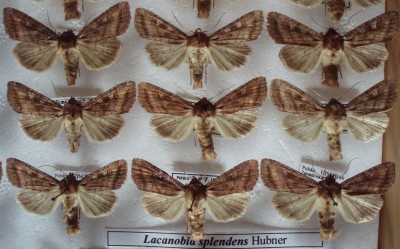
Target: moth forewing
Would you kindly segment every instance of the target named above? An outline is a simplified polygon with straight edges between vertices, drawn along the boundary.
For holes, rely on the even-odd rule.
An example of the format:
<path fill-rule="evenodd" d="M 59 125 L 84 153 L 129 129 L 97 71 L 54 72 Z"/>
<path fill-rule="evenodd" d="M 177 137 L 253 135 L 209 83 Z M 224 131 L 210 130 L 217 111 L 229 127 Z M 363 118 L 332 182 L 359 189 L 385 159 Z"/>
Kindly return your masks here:
<path fill-rule="evenodd" d="M 296 139 L 306 142 L 312 142 L 318 139 L 323 130 L 327 133 L 328 146 L 330 154 L 329 160 L 339 160 L 343 158 L 341 151 L 340 135 L 343 130 L 347 129 L 352 137 L 358 140 L 365 142 L 371 141 L 377 138 L 383 134 L 389 122 L 387 115 L 383 112 L 390 110 L 397 99 L 396 83 L 392 80 L 385 80 L 376 84 L 352 100 L 347 104 L 343 104 L 334 98 L 330 99 L 327 104 L 323 104 L 303 91 L 287 82 L 279 79 L 272 80 L 271 91 L 271 98 L 274 105 L 281 111 L 291 113 L 283 119 L 283 127 L 287 134 Z"/>
<path fill-rule="evenodd" d="M 203 75 L 205 74 L 209 61 L 219 69 L 225 71 L 229 71 L 244 65 L 252 49 L 245 42 L 257 39 L 261 32 L 263 21 L 263 16 L 262 11 L 254 11 L 246 14 L 218 30 L 209 36 L 199 28 L 191 35 L 187 35 L 176 27 L 162 18 L 150 11 L 142 8 L 137 8 L 135 16 L 135 27 L 141 37 L 151 40 L 146 46 L 146 50 L 149 54 L 151 62 L 168 70 L 172 69 L 180 65 L 184 61 L 188 62 L 194 90 L 202 88 Z"/>
<path fill-rule="evenodd" d="M 64 179 L 58 180 L 26 163 L 14 158 L 9 158 L 7 161 L 7 175 L 11 183 L 15 186 L 21 189 L 17 196 L 17 201 L 26 211 L 40 215 L 46 215 L 51 213 L 59 203 L 63 203 L 64 217 L 67 227 L 67 235 L 80 233 L 79 222 L 79 208 L 80 206 L 87 217 L 99 217 L 107 215 L 112 212 L 116 199 L 116 195 L 110 190 L 119 189 L 126 178 L 127 168 L 126 161 L 122 160 L 115 161 L 83 178 L 82 180 L 77 180 L 73 173 L 68 174 Z"/>
<path fill-rule="evenodd" d="M 103 142 L 115 138 L 119 133 L 124 125 L 124 119 L 119 115 L 129 111 L 132 107 L 135 100 L 135 83 L 132 81 L 127 81 L 119 84 L 84 104 L 71 97 L 64 106 L 18 82 L 9 82 L 7 96 L 8 102 L 15 111 L 22 114 L 19 122 L 21 127 L 30 138 L 46 142 L 57 138 L 63 126 L 68 140 L 71 153 L 79 150 L 81 134 L 83 129 L 89 140 L 96 142 Z"/>
<path fill-rule="evenodd" d="M 320 227 L 320 232 L 322 240 L 329 240 L 334 238 L 338 235 L 338 231 L 334 229 L 335 211 L 335 207 L 338 207 L 346 221 L 357 223 L 369 221 L 375 217 L 379 211 L 383 203 L 382 199 L 380 195 L 385 193 L 394 181 L 395 174 L 394 172 L 395 168 L 393 163 L 382 163 L 348 179 L 341 183 L 337 183 L 333 175 L 329 175 L 322 180 L 317 182 L 312 179 L 289 167 L 271 159 L 263 159 L 261 163 L 261 177 L 265 185 L 270 189 L 277 192 L 273 199 L 274 206 L 283 217 L 298 221 L 302 221 L 310 218 L 314 210 L 317 209 L 319 213 Z"/>
<path fill-rule="evenodd" d="M 214 130 L 226 138 L 232 138 L 234 139 L 245 136 L 253 130 L 257 117 L 256 113 L 253 109 L 259 107 L 265 99 L 267 92 L 266 79 L 263 77 L 258 77 L 233 90 L 214 104 L 204 97 L 200 99 L 197 103 L 192 103 L 174 94 L 149 83 L 139 83 L 139 97 L 141 105 L 149 112 L 153 114 L 151 121 L 151 126 L 159 135 L 168 140 L 173 141 L 180 141 L 186 138 L 190 132 L 195 131 L 200 145 L 202 149 L 202 157 L 204 160 L 216 158 L 212 136 Z"/>
<path fill-rule="evenodd" d="M 291 18 L 276 12 L 270 12 L 268 15 L 268 32 L 275 41 L 280 44 L 286 44 L 281 50 L 279 56 L 285 66 L 288 70 L 307 74 L 313 72 L 319 63 L 321 65 L 324 79 L 322 84 L 327 86 L 338 87 L 338 75 L 340 71 L 340 64 L 343 58 L 350 68 L 357 72 L 362 72 L 373 71 L 382 66 L 387 57 L 387 51 L 385 47 L 378 43 L 388 42 L 394 37 L 399 28 L 399 20 L 398 13 L 394 11 L 389 11 L 369 20 L 343 35 L 339 34 L 336 29 L 330 28 L 324 34 L 320 34 L 310 28 Z"/>
<path fill-rule="evenodd" d="M 21 42 L 13 50 L 15 56 L 22 66 L 28 69 L 41 72 L 49 68 L 53 65 L 58 54 L 63 61 L 68 85 L 74 85 L 79 72 L 79 58 L 81 58 L 88 69 L 95 70 L 99 70 L 109 66 L 115 62 L 120 50 L 122 43 L 115 37 L 124 33 L 129 26 L 130 20 L 130 12 L 128 2 L 120 2 L 109 8 L 88 24 L 76 35 L 71 29 L 58 34 L 26 14 L 18 10 L 11 8 L 5 8 L 3 12 L 5 29 L 10 38 Z M 65 0 L 64 3 L 74 7 L 77 1 Z"/>
<path fill-rule="evenodd" d="M 227 222 L 239 218 L 245 212 L 249 198 L 246 193 L 252 190 L 258 179 L 258 164 L 256 160 L 249 160 L 242 163 L 213 180 L 206 185 L 202 184 L 195 176 L 188 184 L 184 185 L 170 176 L 165 172 L 146 161 L 141 159 L 133 159 L 132 164 L 132 177 L 135 183 L 140 190 L 146 191 L 141 200 L 146 210 L 151 215 L 166 220 L 175 220 L 185 211 L 188 230 L 192 235 L 192 240 L 201 240 L 205 238 L 204 232 L 205 216 L 205 211 L 209 210 L 212 218 L 218 222 Z"/>

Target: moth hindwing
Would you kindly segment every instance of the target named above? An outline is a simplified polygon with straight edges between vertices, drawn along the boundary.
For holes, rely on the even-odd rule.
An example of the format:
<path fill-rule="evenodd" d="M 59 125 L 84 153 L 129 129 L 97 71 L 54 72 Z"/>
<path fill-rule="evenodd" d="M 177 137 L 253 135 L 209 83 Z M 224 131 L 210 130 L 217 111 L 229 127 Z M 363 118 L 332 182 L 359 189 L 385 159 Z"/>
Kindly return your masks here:
<path fill-rule="evenodd" d="M 151 62 L 168 70 L 178 67 L 184 61 L 188 62 L 191 76 L 191 80 L 193 80 L 193 89 L 198 89 L 202 88 L 202 84 L 203 76 L 206 71 L 207 64 L 210 62 L 220 70 L 227 71 L 243 66 L 246 62 L 252 50 L 247 44 L 247 42 L 257 39 L 262 30 L 263 20 L 263 12 L 259 10 L 248 13 L 223 27 L 212 34 L 208 35 L 199 28 L 191 35 L 187 35 L 176 27 L 162 18 L 150 11 L 142 8 L 137 8 L 135 16 L 135 27 L 141 37 L 151 40 L 147 44 L 145 48 L 149 55 Z"/>
<path fill-rule="evenodd" d="M 371 141 L 382 135 L 389 123 L 389 118 L 384 112 L 389 111 L 397 100 L 397 94 L 396 83 L 392 80 L 383 80 L 356 97 L 347 104 L 342 104 L 338 100 L 333 98 L 326 104 L 321 103 L 310 95 L 289 83 L 279 79 L 272 80 L 270 95 L 272 102 L 278 110 L 289 113 L 283 120 L 283 127 L 287 134 L 296 139 L 306 142 L 312 142 L 318 140 L 322 131 L 327 132 L 327 136 L 330 155 L 329 160 L 339 160 L 343 158 L 341 151 L 340 135 L 343 130 L 347 129 L 349 133 L 354 139 L 365 142 Z"/>
<path fill-rule="evenodd" d="M 14 158 L 7 158 L 7 176 L 12 185 L 21 189 L 17 195 L 17 202 L 28 212 L 40 215 L 46 215 L 52 213 L 59 204 L 63 203 L 64 217 L 67 227 L 67 235 L 80 233 L 79 222 L 79 208 L 81 208 L 84 214 L 89 217 L 95 218 L 109 215 L 114 209 L 117 198 L 113 191 L 120 188 L 126 179 L 127 171 L 127 164 L 125 160 L 117 160 L 91 173 L 78 181 L 73 173 L 68 174 L 64 179 L 59 180 L 47 174 L 24 162 Z"/>
<path fill-rule="evenodd" d="M 253 130 L 257 117 L 256 113 L 253 109 L 261 106 L 267 94 L 267 89 L 266 80 L 263 76 L 253 79 L 234 90 L 213 104 L 205 97 L 201 99 L 196 103 L 192 103 L 170 92 L 149 83 L 139 83 L 139 99 L 142 106 L 147 111 L 153 114 L 150 123 L 152 128 L 163 138 L 174 142 L 183 140 L 194 130 L 198 137 L 199 143 L 202 149 L 202 157 L 204 160 L 216 158 L 212 136 L 213 130 L 222 135 L 221 137 L 234 139 L 245 136 Z"/>
<path fill-rule="evenodd" d="M 338 24 L 344 13 L 346 9 L 350 8 L 350 4 L 354 4 L 359 7 L 364 8 L 380 4 L 381 3 L 385 1 L 383 0 L 351 0 L 347 1 L 343 0 L 329 0 L 325 1 L 319 0 L 290 0 L 291 2 L 295 4 L 303 7 L 310 8 L 316 7 L 322 4 L 324 4 L 326 9 L 329 13 L 332 19 L 333 23 Z"/>
<path fill-rule="evenodd" d="M 258 179 L 258 162 L 255 160 L 249 160 L 242 163 L 229 170 L 205 185 L 203 185 L 195 176 L 189 184 L 184 185 L 170 176 L 164 171 L 144 160 L 135 158 L 132 162 L 132 178 L 138 188 L 146 193 L 141 197 L 141 201 L 147 213 L 153 216 L 166 220 L 176 220 L 184 211 L 186 215 L 188 230 L 192 235 L 193 240 L 204 240 L 205 209 L 207 209 L 214 221 L 219 222 L 227 222 L 238 218 L 243 215 L 247 207 L 249 200 L 249 196 L 245 193 L 252 190 Z"/>
<path fill-rule="evenodd" d="M 349 222 L 356 223 L 368 222 L 374 218 L 378 213 L 383 204 L 381 195 L 387 192 L 395 180 L 395 167 L 394 163 L 388 162 L 377 165 L 350 178 L 341 183 L 337 183 L 333 175 L 329 175 L 324 179 L 318 182 L 307 176 L 281 163 L 271 159 L 263 159 L 261 162 L 261 178 L 265 185 L 271 190 L 277 192 L 273 198 L 272 202 L 280 215 L 288 219 L 299 221 L 303 221 L 310 218 L 316 208 L 319 213 L 321 239 L 328 240 L 335 238 L 339 232 L 334 228 L 335 212 L 335 206 L 339 209 L 344 219 Z"/>
<path fill-rule="evenodd" d="M 14 8 L 4 8 L 3 12 L 5 29 L 10 38 L 22 42 L 17 44 L 13 51 L 14 55 L 23 67 L 31 70 L 41 72 L 48 69 L 53 65 L 58 53 L 63 61 L 68 85 L 74 85 L 79 71 L 79 58 L 81 58 L 86 67 L 91 70 L 99 70 L 109 66 L 115 62 L 122 46 L 122 42 L 115 37 L 122 34 L 128 29 L 130 22 L 130 12 L 128 2 L 120 2 L 109 8 L 88 24 L 76 35 L 70 30 L 58 34 L 41 23 L 37 21 L 28 15 Z"/>
<path fill-rule="evenodd" d="M 342 58 L 350 68 L 359 73 L 363 72 L 372 71 L 382 66 L 388 55 L 387 51 L 384 45 L 377 43 L 382 43 L 390 41 L 398 31 L 399 25 L 399 20 L 398 13 L 394 11 L 389 11 L 369 20 L 343 35 L 340 35 L 334 28 L 329 28 L 325 34 L 319 33 L 289 17 L 276 12 L 269 12 L 267 19 L 268 23 L 267 27 L 269 33 L 276 43 L 281 44 L 286 44 L 280 51 L 279 56 L 284 65 L 288 70 L 306 74 L 314 72 L 320 62 L 324 78 L 322 84 L 327 86 L 338 87 L 338 76 L 340 69 L 340 63 Z"/>
<path fill-rule="evenodd" d="M 8 89 L 7 96 L 8 102 L 15 112 L 22 114 L 19 123 L 26 135 L 35 140 L 45 141 L 50 141 L 58 137 L 61 130 L 64 127 L 69 143 L 70 151 L 77 152 L 80 145 L 80 141 L 83 128 L 90 141 L 103 142 L 112 139 L 118 135 L 124 125 L 124 120 L 120 114 L 128 112 L 133 106 L 135 99 L 135 83 L 132 81 L 121 83 L 87 102 L 82 104 L 72 97 L 69 100 L 64 106 L 49 98 L 18 82 L 10 81 L 8 84 Z"/>

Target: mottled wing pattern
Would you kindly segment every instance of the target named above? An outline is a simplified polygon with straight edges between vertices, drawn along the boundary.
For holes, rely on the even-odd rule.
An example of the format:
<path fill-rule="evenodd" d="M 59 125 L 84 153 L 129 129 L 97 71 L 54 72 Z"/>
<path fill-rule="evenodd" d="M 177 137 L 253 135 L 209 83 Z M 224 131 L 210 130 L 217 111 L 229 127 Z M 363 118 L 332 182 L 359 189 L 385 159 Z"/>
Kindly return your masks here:
<path fill-rule="evenodd" d="M 128 81 L 119 84 L 116 86 L 99 95 L 95 98 L 91 100 L 83 105 L 83 110 L 84 112 L 94 116 L 102 116 L 116 114 L 120 114 L 128 112 L 132 107 L 134 103 L 136 94 L 135 85 L 134 81 Z"/>
<path fill-rule="evenodd" d="M 273 79 L 270 92 L 272 101 L 275 107 L 280 111 L 292 113 L 297 114 L 318 114 L 324 112 L 324 108 L 321 103 L 311 96 L 300 89 L 289 83 L 283 80 L 277 79 Z"/>
<path fill-rule="evenodd" d="M 382 194 L 386 193 L 391 186 L 394 182 L 395 178 L 395 167 L 394 163 L 390 162 L 385 162 L 360 173 L 348 179 L 341 183 L 342 189 L 346 194 L 351 195 L 377 194 L 381 195 Z"/>
<path fill-rule="evenodd" d="M 181 116 L 187 115 L 187 114 L 192 112 L 193 104 L 174 94 L 152 84 L 148 83 L 139 83 L 139 100 L 143 108 L 145 108 L 148 112 L 152 113 L 167 114 Z"/>
<path fill-rule="evenodd" d="M 39 115 L 47 115 L 52 116 L 62 114 L 62 106 L 56 102 L 47 97 L 24 85 L 20 83 L 11 80 L 8 84 L 7 98 L 8 102 L 13 109 L 15 111 L 22 114 Z"/>
<path fill-rule="evenodd" d="M 347 221 L 355 223 L 366 222 L 372 220 L 378 213 L 383 204 L 383 201 L 381 195 L 387 192 L 388 190 L 394 182 L 395 178 L 395 163 L 387 162 L 378 165 L 360 173 L 348 179 L 341 184 L 342 188 L 341 199 L 335 200 L 338 204 L 338 206 L 343 216 Z"/>
<path fill-rule="evenodd" d="M 215 107 L 217 110 L 218 114 L 229 114 L 258 107 L 260 107 L 266 97 L 267 91 L 267 83 L 265 77 L 258 77 L 251 80 L 230 92 L 215 103 Z"/>
<path fill-rule="evenodd" d="M 169 196 L 180 196 L 184 191 L 184 185 L 170 176 L 164 171 L 146 161 L 141 159 L 135 158 L 132 162 L 132 178 L 138 188 L 143 191 L 155 193 L 164 195 Z"/>
<path fill-rule="evenodd" d="M 258 38 L 261 33 L 262 29 L 263 21 L 263 13 L 260 9 L 256 11 L 253 11 L 246 14 L 233 21 L 210 35 L 210 43 L 214 45 L 225 45 L 235 43 L 241 43 L 254 40 Z"/>
<path fill-rule="evenodd" d="M 178 44 L 185 43 L 187 39 L 187 35 L 170 23 L 159 16 L 150 11 L 143 8 L 137 8 L 135 12 L 135 27 L 141 37 L 146 38 L 150 40 L 168 43 L 174 44 Z"/>
<path fill-rule="evenodd" d="M 269 33 L 276 43 L 281 44 L 288 44 L 305 46 L 314 47 L 322 43 L 323 38 L 322 34 L 321 34 L 306 26 L 289 17 L 279 13 L 275 12 L 269 12 L 268 14 L 267 21 L 268 25 L 267 26 Z"/>
<path fill-rule="evenodd" d="M 6 32 L 10 37 L 11 39 L 43 45 L 50 45 L 58 40 L 58 37 L 56 33 L 31 17 L 24 13 L 16 9 L 7 7 L 3 9 L 3 21 L 5 28 Z"/>
<path fill-rule="evenodd" d="M 261 178 L 265 185 L 270 189 L 274 191 L 282 192 L 286 192 L 296 194 L 309 194 L 317 188 L 317 182 L 311 178 L 306 176 L 295 170 L 277 161 L 270 159 L 262 159 L 261 164 Z"/>
<path fill-rule="evenodd" d="M 258 162 L 255 160 L 249 160 L 242 163 L 227 171 L 207 184 L 207 193 L 212 195 L 216 197 L 227 195 L 235 193 L 239 193 L 248 192 L 252 190 L 256 183 L 258 179 L 259 174 L 258 169 Z"/>
<path fill-rule="evenodd" d="M 124 1 L 125 2 L 120 2 L 114 5 L 105 11 L 97 17 L 82 29 L 77 36 L 79 41 L 84 42 L 90 43 L 97 42 L 104 39 L 114 37 L 125 33 L 129 26 L 131 17 L 130 12 L 130 7 L 128 2 Z"/>
<path fill-rule="evenodd" d="M 97 170 L 86 176 L 79 182 L 78 193 L 78 199 L 81 207 L 86 216 L 91 217 L 99 217 L 108 215 L 113 211 L 117 198 L 112 190 L 119 189 L 126 180 L 127 172 L 127 162 L 124 160 L 117 160 L 100 169 Z"/>
<path fill-rule="evenodd" d="M 353 115 L 364 115 L 372 113 L 381 112 L 387 111 L 391 109 L 397 99 L 397 91 L 396 82 L 393 80 L 383 80 L 370 88 L 349 102 L 346 106 L 346 113 Z"/>
<path fill-rule="evenodd" d="M 20 191 L 17 195 L 17 200 L 24 209 L 29 212 L 41 215 L 45 215 L 51 213 L 60 202 L 60 198 L 52 199 L 60 194 L 59 181 L 51 176 L 41 171 L 26 163 L 14 158 L 8 158 L 7 161 L 7 169 L 6 169 L 8 178 L 12 185 L 22 189 Z"/>
<path fill-rule="evenodd" d="M 150 59 L 155 65 L 164 67 L 168 70 L 178 67 L 186 57 L 187 47 L 187 35 L 173 25 L 152 12 L 142 8 L 137 8 L 135 16 L 135 27 L 141 37 L 151 40 L 153 40 L 146 45 L 146 50 L 149 54 Z"/>
<path fill-rule="evenodd" d="M 382 43 L 390 41 L 393 37 L 398 31 L 399 27 L 399 14 L 394 11 L 388 11 L 376 17 L 375 17 L 353 29 L 344 35 L 345 44 L 353 47 L 358 46 L 366 45 L 376 43 Z"/>

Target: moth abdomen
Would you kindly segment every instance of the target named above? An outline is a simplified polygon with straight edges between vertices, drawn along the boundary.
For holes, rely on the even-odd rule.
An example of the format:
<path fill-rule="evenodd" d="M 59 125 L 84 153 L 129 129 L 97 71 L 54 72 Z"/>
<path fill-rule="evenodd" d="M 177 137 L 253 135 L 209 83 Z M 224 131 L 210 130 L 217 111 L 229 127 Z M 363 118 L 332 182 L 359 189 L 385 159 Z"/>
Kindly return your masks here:
<path fill-rule="evenodd" d="M 197 10 L 198 12 L 197 17 L 200 18 L 208 18 L 211 10 L 211 0 L 197 0 Z"/>
<path fill-rule="evenodd" d="M 340 20 L 341 19 L 346 8 L 349 8 L 345 5 L 345 1 L 343 0 L 327 0 L 329 1 L 325 1 L 327 8 L 327 9 L 331 16 L 333 23 L 337 24 Z"/>
<path fill-rule="evenodd" d="M 65 20 L 76 19 L 80 18 L 81 14 L 78 10 L 78 0 L 64 0 L 63 3 L 64 4 Z"/>
<path fill-rule="evenodd" d="M 202 158 L 203 160 L 214 159 L 216 158 L 216 154 L 214 150 L 214 147 L 212 137 L 212 131 L 213 127 L 211 123 L 210 119 L 203 119 L 196 122 L 195 121 L 194 128 L 197 133 L 199 143 L 202 149 Z"/>
<path fill-rule="evenodd" d="M 79 205 L 77 198 L 75 194 L 69 194 L 65 196 L 63 201 L 65 213 L 64 212 L 64 217 L 67 227 L 67 234 L 69 235 L 74 234 L 78 234 L 80 233 L 79 220 Z"/>

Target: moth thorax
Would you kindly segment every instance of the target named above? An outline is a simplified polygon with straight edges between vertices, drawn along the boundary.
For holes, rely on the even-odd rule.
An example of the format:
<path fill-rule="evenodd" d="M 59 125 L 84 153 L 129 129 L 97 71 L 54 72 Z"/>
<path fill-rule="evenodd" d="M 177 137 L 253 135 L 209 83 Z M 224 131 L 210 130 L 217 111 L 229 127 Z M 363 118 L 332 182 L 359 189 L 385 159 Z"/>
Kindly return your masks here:
<path fill-rule="evenodd" d="M 76 47 L 76 36 L 73 32 L 72 30 L 69 30 L 64 32 L 59 36 L 58 47 L 62 49 L 67 49 Z"/>
<path fill-rule="evenodd" d="M 331 99 L 327 105 L 326 104 L 325 113 L 325 117 L 326 119 L 337 120 L 341 120 L 346 117 L 346 110 L 343 104 L 342 104 L 338 101 L 335 99 Z"/>
<path fill-rule="evenodd" d="M 342 35 L 338 34 L 335 29 L 331 28 L 329 28 L 325 35 L 323 37 L 323 48 L 325 48 L 330 50 L 333 52 L 343 49 L 344 40 Z"/>
<path fill-rule="evenodd" d="M 204 119 L 208 117 L 214 116 L 216 111 L 215 106 L 209 101 L 205 98 L 202 98 L 201 100 L 194 104 L 193 111 L 193 115 Z"/>
<path fill-rule="evenodd" d="M 330 201 L 334 201 L 333 198 L 335 197 L 339 197 L 341 192 L 341 186 L 340 184 L 336 182 L 336 180 L 333 175 L 328 175 L 326 178 L 318 183 L 317 193 L 318 195 L 326 200 Z"/>
<path fill-rule="evenodd" d="M 193 35 L 188 38 L 187 43 L 188 46 L 201 47 L 208 47 L 209 45 L 209 38 L 204 32 L 203 33 L 199 27 L 194 33 Z"/>
<path fill-rule="evenodd" d="M 72 120 L 83 117 L 82 116 L 82 104 L 74 98 L 72 97 L 63 107 L 63 114 L 68 116 L 67 117 L 67 118 Z"/>
<path fill-rule="evenodd" d="M 346 7 L 345 5 L 345 1 L 343 0 L 328 0 L 327 2 L 326 0 L 327 9 L 331 16 L 334 23 L 338 23 L 343 15 L 344 12 Z"/>
<path fill-rule="evenodd" d="M 66 193 L 67 195 L 77 193 L 78 189 L 78 182 L 74 174 L 73 173 L 69 173 L 60 183 L 60 191 Z"/>

